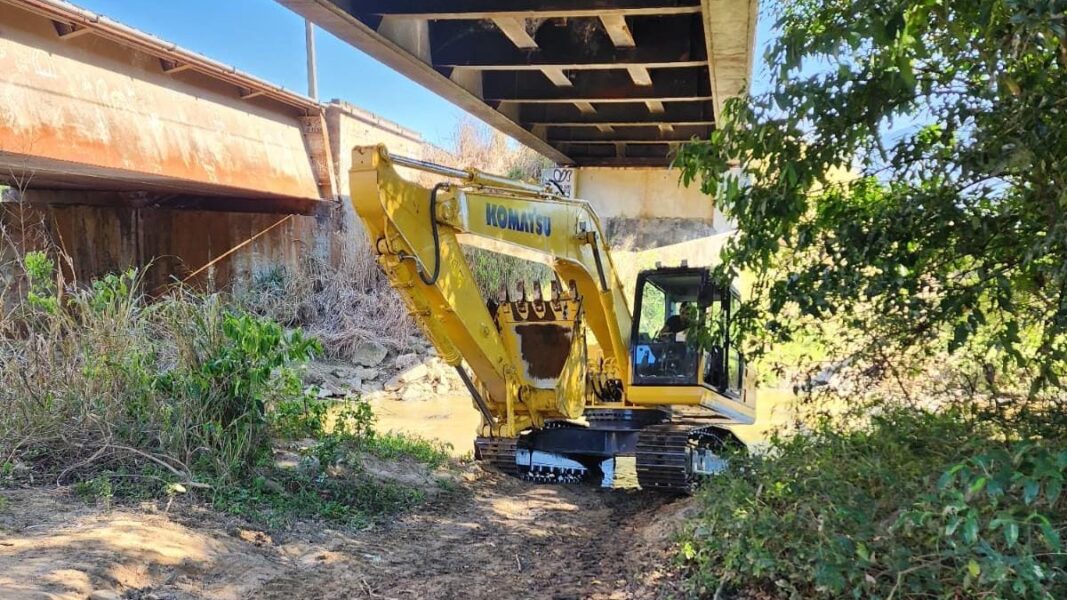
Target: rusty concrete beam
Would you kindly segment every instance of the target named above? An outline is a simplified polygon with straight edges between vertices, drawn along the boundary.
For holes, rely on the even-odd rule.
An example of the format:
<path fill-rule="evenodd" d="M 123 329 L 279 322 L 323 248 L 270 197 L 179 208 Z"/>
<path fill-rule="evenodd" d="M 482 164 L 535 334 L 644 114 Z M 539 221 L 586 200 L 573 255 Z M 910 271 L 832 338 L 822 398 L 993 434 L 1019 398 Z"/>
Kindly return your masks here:
<path fill-rule="evenodd" d="M 264 94 L 280 102 L 308 111 L 316 111 L 320 109 L 319 103 L 312 99 L 209 58 L 87 10 L 61 0 L 0 0 L 4 4 L 48 18 L 61 38 L 69 40 L 89 33 L 115 42 L 126 47 L 160 58 L 186 64 L 191 68 L 210 76 L 246 88 L 263 90 Z"/>
<path fill-rule="evenodd" d="M 419 83 L 506 134 L 560 164 L 573 164 L 572 160 L 564 154 L 485 103 L 482 97 L 459 85 L 430 65 L 413 56 L 410 52 L 394 41 L 383 37 L 356 17 L 328 0 L 276 0 L 281 4 L 288 7 L 339 38 L 366 52 L 389 67 Z"/>
<path fill-rule="evenodd" d="M 328 142 L 311 140 L 301 117 L 323 114 L 318 103 L 279 103 L 269 83 L 250 81 L 243 101 L 235 91 L 244 79 L 207 77 L 188 57 L 191 53 L 173 51 L 164 64 L 157 53 L 141 49 L 150 43 L 100 33 L 100 23 L 81 23 L 70 14 L 42 14 L 46 0 L 0 0 L 0 22 L 5 26 L 0 42 L 0 180 L 22 186 L 111 190 L 151 190 L 193 195 L 211 195 L 267 199 L 333 199 L 336 194 L 327 169 L 325 174 L 315 163 L 333 161 L 315 156 L 312 147 L 329 148 Z M 77 24 L 93 30 L 91 35 L 59 39 L 54 21 Z M 174 70 L 188 64 L 193 67 L 176 76 Z"/>

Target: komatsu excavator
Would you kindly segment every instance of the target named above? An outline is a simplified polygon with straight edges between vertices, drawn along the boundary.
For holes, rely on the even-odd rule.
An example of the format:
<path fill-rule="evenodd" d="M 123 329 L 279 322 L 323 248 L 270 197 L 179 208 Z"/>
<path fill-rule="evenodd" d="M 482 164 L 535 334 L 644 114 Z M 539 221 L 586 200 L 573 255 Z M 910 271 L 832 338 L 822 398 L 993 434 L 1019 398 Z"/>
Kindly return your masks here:
<path fill-rule="evenodd" d="M 379 265 L 443 360 L 456 368 L 482 417 L 475 441 L 475 457 L 504 472 L 543 482 L 612 481 L 617 456 L 636 456 L 637 481 L 642 488 L 687 493 L 700 478 L 723 470 L 723 449 L 740 443 L 724 425 L 753 423 L 755 414 L 754 380 L 732 342 L 729 322 L 739 296 L 728 282 L 714 282 L 708 269 L 684 265 L 644 271 L 638 275 L 632 316 L 597 216 L 587 202 L 563 198 L 532 184 L 470 169 L 457 169 L 389 154 L 383 146 L 355 147 L 350 175 L 351 200 L 370 237 Z M 557 276 L 546 292 L 541 285 L 503 290 L 499 298 L 483 299 L 461 247 L 465 244 L 548 264 Z M 402 177 L 395 167 L 420 170 L 443 178 L 429 189 Z M 694 321 L 710 324 L 711 342 L 698 345 L 686 340 Z"/>

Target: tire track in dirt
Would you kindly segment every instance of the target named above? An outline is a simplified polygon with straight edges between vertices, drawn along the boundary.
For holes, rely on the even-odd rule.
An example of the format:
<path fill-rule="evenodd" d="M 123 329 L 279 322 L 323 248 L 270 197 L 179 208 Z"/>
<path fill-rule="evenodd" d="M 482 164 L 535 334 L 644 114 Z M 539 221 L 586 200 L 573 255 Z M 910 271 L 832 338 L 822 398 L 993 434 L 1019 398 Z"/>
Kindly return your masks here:
<path fill-rule="evenodd" d="M 319 559 L 313 568 L 286 574 L 266 583 L 250 597 L 283 600 L 331 598 L 389 598 L 492 599 L 525 598 L 609 600 L 664 597 L 677 583 L 663 566 L 668 560 L 669 532 L 677 514 L 689 501 L 672 502 L 669 498 L 631 490 L 603 490 L 591 487 L 536 485 L 492 474 L 471 485 L 469 495 L 429 511 L 405 515 L 392 524 L 354 536 Z"/>

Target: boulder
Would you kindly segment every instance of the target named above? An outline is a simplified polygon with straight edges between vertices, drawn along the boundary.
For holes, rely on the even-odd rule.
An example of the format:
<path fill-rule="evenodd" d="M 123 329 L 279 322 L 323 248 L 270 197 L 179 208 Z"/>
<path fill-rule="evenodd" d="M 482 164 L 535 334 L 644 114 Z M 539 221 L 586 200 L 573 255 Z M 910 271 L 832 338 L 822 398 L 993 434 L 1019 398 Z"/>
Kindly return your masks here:
<path fill-rule="evenodd" d="M 308 369 L 304 372 L 302 378 L 305 384 L 312 385 L 321 385 L 325 383 L 325 379 L 321 373 L 315 370 Z"/>
<path fill-rule="evenodd" d="M 352 352 L 352 362 L 365 367 L 375 367 L 381 364 L 387 356 L 388 352 L 387 348 L 383 345 L 375 341 L 369 340 L 364 340 L 356 344 Z"/>
<path fill-rule="evenodd" d="M 274 463 L 277 468 L 284 469 L 296 469 L 300 463 L 302 458 L 298 453 L 287 451 L 275 451 L 274 458 Z"/>
<path fill-rule="evenodd" d="M 397 370 L 403 371 L 408 369 L 419 363 L 420 359 L 416 353 L 408 353 L 397 356 L 394 363 Z"/>
<path fill-rule="evenodd" d="M 335 377 L 341 379 L 346 379 L 352 375 L 352 370 L 347 367 L 339 366 L 341 367 L 335 367 L 329 372 Z"/>
<path fill-rule="evenodd" d="M 396 392 L 404 387 L 404 381 L 400 373 L 386 382 L 384 384 L 382 389 L 387 392 Z"/>
<path fill-rule="evenodd" d="M 455 368 L 440 358 L 434 358 L 427 362 L 430 370 L 431 376 L 434 380 L 442 381 L 449 378 L 457 378 Z"/>
<path fill-rule="evenodd" d="M 417 384 L 409 385 L 403 389 L 400 395 L 400 400 L 405 401 L 413 401 L 424 400 L 433 395 L 433 389 L 427 385 L 421 383 Z"/>
<path fill-rule="evenodd" d="M 429 368 L 424 364 L 419 363 L 408 369 L 403 371 L 398 375 L 404 383 L 409 383 L 422 380 L 429 378 L 430 374 Z"/>
<path fill-rule="evenodd" d="M 356 366 L 352 370 L 353 376 L 365 381 L 374 380 L 380 378 L 381 372 L 379 369 Z"/>

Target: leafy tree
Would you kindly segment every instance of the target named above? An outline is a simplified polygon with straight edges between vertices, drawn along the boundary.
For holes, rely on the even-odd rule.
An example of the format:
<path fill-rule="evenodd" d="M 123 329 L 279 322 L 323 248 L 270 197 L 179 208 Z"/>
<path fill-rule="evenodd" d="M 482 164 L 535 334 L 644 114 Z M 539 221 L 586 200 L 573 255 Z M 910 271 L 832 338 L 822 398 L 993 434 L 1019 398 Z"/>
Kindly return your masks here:
<path fill-rule="evenodd" d="M 741 316 L 755 353 L 800 334 L 805 322 L 833 320 L 846 332 L 862 334 L 864 356 L 893 365 L 892 355 L 973 352 L 984 364 L 989 382 L 996 373 L 1019 373 L 1031 395 L 1063 389 L 1067 357 L 1067 3 L 1063 0 L 795 0 L 779 2 L 772 12 L 780 35 L 765 53 L 772 79 L 767 92 L 730 101 L 711 140 L 686 145 L 676 159 L 686 184 L 696 180 L 738 224 L 740 234 L 724 249 L 724 272 L 753 272 L 754 291 Z"/>

